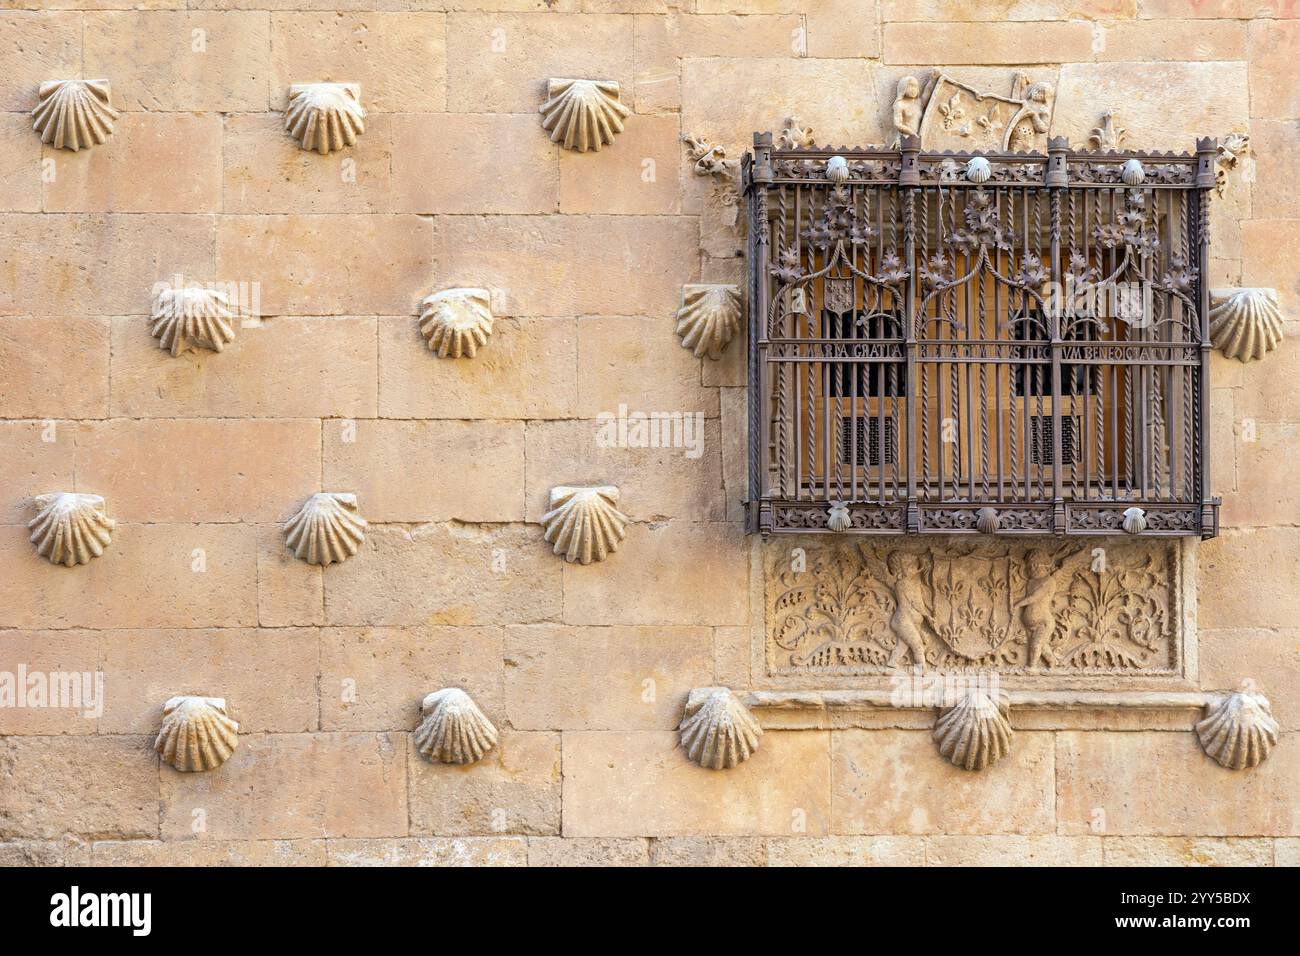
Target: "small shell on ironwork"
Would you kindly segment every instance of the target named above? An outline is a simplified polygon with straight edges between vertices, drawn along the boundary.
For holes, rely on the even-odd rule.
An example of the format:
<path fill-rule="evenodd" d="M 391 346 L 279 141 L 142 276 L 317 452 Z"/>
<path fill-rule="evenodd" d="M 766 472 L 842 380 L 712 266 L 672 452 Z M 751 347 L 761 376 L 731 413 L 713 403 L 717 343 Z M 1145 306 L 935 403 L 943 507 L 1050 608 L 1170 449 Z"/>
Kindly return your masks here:
<path fill-rule="evenodd" d="M 1145 171 L 1140 160 L 1134 158 L 1126 161 L 1121 168 L 1121 178 L 1124 183 L 1129 186 L 1137 186 L 1142 184 L 1145 179 Z"/>
<path fill-rule="evenodd" d="M 1255 768 L 1266 758 L 1278 739 L 1279 725 L 1272 715 L 1269 702 L 1263 695 L 1256 692 L 1235 692 L 1207 706 L 1207 716 L 1196 725 L 1196 732 L 1205 753 L 1225 768 L 1237 770 Z"/>
<path fill-rule="evenodd" d="M 843 532 L 849 530 L 852 525 L 852 521 L 849 509 L 846 503 L 840 502 L 833 502 L 828 509 L 827 522 L 827 529 L 833 532 Z"/>
<path fill-rule="evenodd" d="M 1000 520 L 997 510 L 991 507 L 985 507 L 978 510 L 976 525 L 978 531 L 985 534 L 992 534 L 998 532 Z"/>
<path fill-rule="evenodd" d="M 421 707 L 423 718 L 415 733 L 415 743 L 419 752 L 432 761 L 460 765 L 470 764 L 478 761 L 498 743 L 498 731 L 469 695 L 460 688 L 450 687 L 431 693 L 424 698 Z"/>
<path fill-rule="evenodd" d="M 228 716 L 225 699 L 199 696 L 177 696 L 171 698 L 164 704 L 162 726 L 155 742 L 155 751 L 160 754 L 163 761 L 181 772 L 201 772 L 216 769 L 229 759 L 238 745 L 238 724 Z"/>
<path fill-rule="evenodd" d="M 620 101 L 620 83 L 611 80 L 569 79 L 551 79 L 548 84 L 547 100 L 538 108 L 543 115 L 543 127 L 550 135 L 550 139 L 573 151 L 599 151 L 604 145 L 612 143 L 616 135 L 623 131 L 625 120 L 632 111 Z"/>
<path fill-rule="evenodd" d="M 679 729 L 680 741 L 688 759 L 702 767 L 717 770 L 733 768 L 748 759 L 757 749 L 763 731 L 756 720 L 742 702 L 726 687 L 695 688 L 690 693 Z"/>
<path fill-rule="evenodd" d="M 343 561 L 357 553 L 364 540 L 367 523 L 357 511 L 356 494 L 322 493 L 313 494 L 284 526 L 286 543 L 295 556 L 309 563 L 324 566 Z"/>
<path fill-rule="evenodd" d="M 53 563 L 69 567 L 86 564 L 93 558 L 101 556 L 110 543 L 116 522 L 105 513 L 105 499 L 99 495 L 62 492 L 36 496 L 34 500 L 39 513 L 28 525 L 31 532 L 29 539 L 36 547 L 37 554 Z"/>
<path fill-rule="evenodd" d="M 1013 733 L 1009 720 L 1009 706 L 1007 700 L 979 690 L 967 691 L 952 707 L 943 711 L 936 722 L 933 732 L 940 754 L 957 767 L 971 771 L 982 770 L 1006 756 L 1010 752 Z"/>
<path fill-rule="evenodd" d="M 965 178 L 972 183 L 983 183 L 989 180 L 991 176 L 991 167 L 988 160 L 981 156 L 974 156 L 966 163 Z"/>
<path fill-rule="evenodd" d="M 681 339 L 683 347 L 690 349 L 697 358 L 707 357 L 713 360 L 720 360 L 722 352 L 739 331 L 741 324 L 742 300 L 739 286 L 724 284 L 688 284 L 683 287 L 683 304 L 677 313 L 676 333 Z"/>
<path fill-rule="evenodd" d="M 849 179 L 850 173 L 847 161 L 845 157 L 836 155 L 828 159 L 826 165 L 826 178 L 833 183 L 843 183 Z"/>
<path fill-rule="evenodd" d="M 190 351 L 203 349 L 219 352 L 236 337 L 233 324 L 234 311 L 225 292 L 201 287 L 168 287 L 160 290 L 153 302 L 150 319 L 150 332 L 159 342 L 159 347 L 174 356 Z"/>
<path fill-rule="evenodd" d="M 355 83 L 322 82 L 290 85 L 289 104 L 285 116 L 285 128 L 304 150 L 325 154 L 352 146 L 364 131 L 364 111 L 360 103 L 360 85 Z"/>
<path fill-rule="evenodd" d="M 1244 362 L 1261 359 L 1281 342 L 1283 337 L 1283 321 L 1274 289 L 1263 288 L 1212 290 L 1209 331 L 1212 343 L 1224 356 Z"/>
<path fill-rule="evenodd" d="M 41 142 L 56 148 L 77 151 L 104 143 L 113 133 L 114 121 L 119 114 L 110 105 L 110 85 L 107 79 L 95 80 L 68 80 L 46 81 L 38 89 L 38 104 L 32 112 L 33 128 L 39 134 Z"/>
<path fill-rule="evenodd" d="M 445 358 L 474 357 L 478 349 L 485 345 L 492 333 L 494 319 L 491 309 L 491 298 L 489 290 L 477 288 L 453 288 L 434 293 L 422 300 L 419 324 L 420 332 L 426 340 L 430 350 Z"/>
<path fill-rule="evenodd" d="M 1130 507 L 1123 512 L 1122 527 L 1127 534 L 1139 534 L 1147 529 L 1147 520 L 1145 511 L 1138 507 Z"/>
<path fill-rule="evenodd" d="M 626 533 L 627 517 L 618 508 L 619 488 L 612 486 L 578 487 L 558 486 L 551 489 L 550 508 L 541 518 L 545 541 L 553 545 L 553 553 L 564 557 L 567 562 L 586 564 L 602 561 L 617 550 Z"/>

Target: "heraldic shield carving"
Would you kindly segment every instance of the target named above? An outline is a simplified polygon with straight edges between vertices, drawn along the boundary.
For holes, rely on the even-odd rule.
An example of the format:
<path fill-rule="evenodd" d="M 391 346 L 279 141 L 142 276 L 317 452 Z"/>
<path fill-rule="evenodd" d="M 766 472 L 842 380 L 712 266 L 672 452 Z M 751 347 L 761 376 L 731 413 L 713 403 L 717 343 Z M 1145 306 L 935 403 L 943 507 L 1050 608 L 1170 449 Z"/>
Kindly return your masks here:
<path fill-rule="evenodd" d="M 1183 625 L 1179 588 L 1180 546 L 1176 541 L 1107 541 L 1104 547 L 1076 542 L 1059 544 L 1015 539 L 960 541 L 944 544 L 894 540 L 822 543 L 819 537 L 803 548 L 766 543 L 767 667 L 770 675 L 886 675 L 900 668 L 994 669 L 1005 675 L 1178 677 L 1181 673 Z"/>

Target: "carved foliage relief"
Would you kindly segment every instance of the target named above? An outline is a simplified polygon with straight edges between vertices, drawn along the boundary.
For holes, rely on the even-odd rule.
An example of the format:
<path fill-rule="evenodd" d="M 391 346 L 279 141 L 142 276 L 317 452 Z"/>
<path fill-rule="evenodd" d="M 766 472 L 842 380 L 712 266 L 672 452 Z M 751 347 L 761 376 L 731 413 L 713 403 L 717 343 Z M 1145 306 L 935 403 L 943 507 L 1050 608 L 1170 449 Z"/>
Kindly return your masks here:
<path fill-rule="evenodd" d="M 768 670 L 774 674 L 884 675 L 896 668 L 993 669 L 1003 674 L 1085 676 L 1174 676 L 1181 670 L 1181 609 L 1178 597 L 1178 545 L 1174 542 L 1109 540 L 1103 544 L 981 539 L 973 542 L 811 542 L 802 550 L 772 541 L 765 546 Z"/>

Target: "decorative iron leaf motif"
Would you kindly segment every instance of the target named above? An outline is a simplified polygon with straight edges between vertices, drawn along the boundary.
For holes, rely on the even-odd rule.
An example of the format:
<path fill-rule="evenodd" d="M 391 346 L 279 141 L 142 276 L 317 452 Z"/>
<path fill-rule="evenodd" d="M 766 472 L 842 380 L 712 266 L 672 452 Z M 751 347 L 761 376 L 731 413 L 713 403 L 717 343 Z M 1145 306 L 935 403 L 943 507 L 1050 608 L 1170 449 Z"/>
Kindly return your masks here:
<path fill-rule="evenodd" d="M 1117 213 L 1113 222 L 1100 224 L 1094 228 L 1093 239 L 1104 248 L 1112 249 L 1124 246 L 1143 256 L 1149 256 L 1157 251 L 1160 244 L 1156 231 L 1149 223 L 1146 208 L 1145 194 L 1139 190 L 1126 190 L 1124 209 Z"/>
<path fill-rule="evenodd" d="M 951 244 L 967 255 L 974 253 L 981 247 L 988 246 L 1005 249 L 1010 249 L 1014 242 L 1014 233 L 1001 225 L 992 194 L 980 187 L 971 193 L 963 210 L 964 227 L 955 231 L 949 238 Z"/>
<path fill-rule="evenodd" d="M 835 244 L 846 240 L 852 244 L 861 244 L 874 241 L 878 233 L 870 221 L 870 210 L 864 198 L 862 211 L 857 210 L 852 191 L 847 186 L 839 185 L 831 189 L 819 220 L 803 232 L 804 238 L 817 249 L 825 251 Z"/>

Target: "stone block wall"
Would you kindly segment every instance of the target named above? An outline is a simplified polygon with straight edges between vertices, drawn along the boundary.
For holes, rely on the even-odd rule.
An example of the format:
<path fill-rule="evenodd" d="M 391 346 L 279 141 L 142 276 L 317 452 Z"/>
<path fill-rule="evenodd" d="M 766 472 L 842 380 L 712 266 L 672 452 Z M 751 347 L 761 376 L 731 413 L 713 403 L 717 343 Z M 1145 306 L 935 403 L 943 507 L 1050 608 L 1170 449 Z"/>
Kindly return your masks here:
<path fill-rule="evenodd" d="M 105 706 L 91 719 L 71 709 L 0 707 L 0 863 L 328 864 L 1300 863 L 1300 493 L 1292 476 L 1300 408 L 1300 195 L 1292 175 L 1300 142 L 1300 5 L 1286 0 L 386 0 L 341 4 L 255 0 L 15 0 L 0 16 L 0 672 L 102 672 Z M 743 534 L 745 367 L 739 339 L 715 362 L 695 358 L 673 334 L 684 283 L 744 281 L 743 244 L 709 179 L 696 176 L 680 137 L 703 136 L 738 157 L 752 137 L 795 116 L 824 144 L 887 142 L 897 78 L 934 68 L 1000 93 L 1020 69 L 1056 88 L 1054 132 L 1082 146 L 1103 109 L 1116 109 L 1128 147 L 1191 150 L 1196 136 L 1248 132 L 1254 149 L 1214 207 L 1214 283 L 1276 287 L 1289 325 L 1288 341 L 1261 363 L 1213 362 L 1213 489 L 1224 498 L 1222 536 L 1199 547 L 1199 670 L 1207 688 L 1253 678 L 1271 698 L 1283 737 L 1260 769 L 1232 774 L 1207 760 L 1186 727 L 1020 727 L 1012 756 L 980 775 L 940 761 L 923 723 L 808 730 L 770 728 L 753 760 L 722 774 L 686 762 L 672 733 L 691 687 L 748 686 L 764 608 L 759 543 Z M 242 325 L 225 351 L 170 356 L 147 331 L 153 286 L 175 276 L 255 287 L 263 319 Z M 616 484 L 631 523 L 620 551 L 600 565 L 564 564 L 541 539 L 551 486 Z M 164 700 L 182 692 L 225 697 L 242 730 L 237 753 L 215 773 L 178 774 L 152 752 Z M 550 76 L 615 79 L 633 113 L 611 147 L 583 155 L 550 142 L 536 111 Z M 26 538 L 35 495 L 54 491 L 99 493 L 118 526 L 105 556 L 71 570 L 40 560 Z M 107 77 L 119 116 L 109 142 L 78 154 L 41 145 L 29 115 L 43 80 Z M 411 742 L 422 696 L 442 686 L 464 686 L 502 731 L 498 748 L 469 768 L 429 764 Z M 325 156 L 303 151 L 282 129 L 289 84 L 321 80 L 359 82 L 367 125 L 355 147 Z M 370 525 L 361 554 L 323 570 L 293 558 L 279 525 L 319 490 L 354 492 Z M 495 334 L 473 360 L 439 359 L 424 346 L 415 317 L 423 295 L 466 284 L 494 290 Z M 701 449 L 602 447 L 598 428 L 620 409 L 701 414 Z"/>

